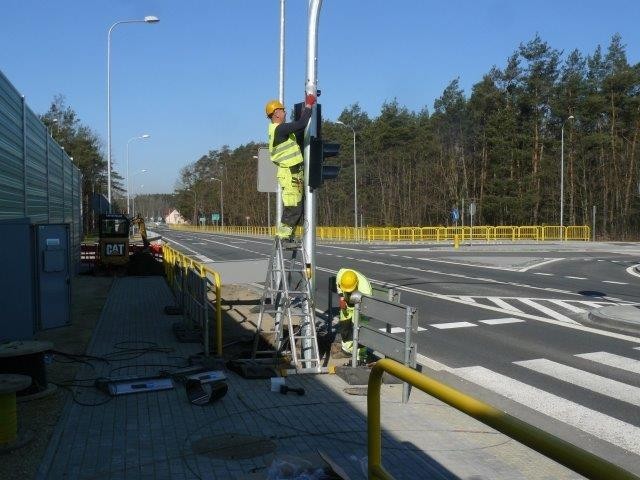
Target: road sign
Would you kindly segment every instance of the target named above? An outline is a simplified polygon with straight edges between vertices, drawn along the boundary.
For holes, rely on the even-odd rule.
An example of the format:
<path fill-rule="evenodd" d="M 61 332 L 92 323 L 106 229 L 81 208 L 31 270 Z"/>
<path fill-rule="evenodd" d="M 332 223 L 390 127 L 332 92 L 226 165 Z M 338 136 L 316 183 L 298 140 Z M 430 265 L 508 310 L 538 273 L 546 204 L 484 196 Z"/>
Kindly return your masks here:
<path fill-rule="evenodd" d="M 212 221 L 215 222 L 220 220 L 220 214 L 218 213 L 212 213 L 211 218 Z"/>
<path fill-rule="evenodd" d="M 453 222 L 459 222 L 457 221 L 461 218 L 460 217 L 459 211 L 457 207 L 454 207 L 451 211 L 451 217 Z"/>
<path fill-rule="evenodd" d="M 475 216 L 476 212 L 476 204 L 475 202 L 471 202 L 469 206 L 469 213 L 471 217 Z"/>
<path fill-rule="evenodd" d="M 257 188 L 259 192 L 277 192 L 277 168 L 271 160 L 270 156 L 269 149 L 265 147 L 261 147 L 258 151 L 258 186 Z"/>

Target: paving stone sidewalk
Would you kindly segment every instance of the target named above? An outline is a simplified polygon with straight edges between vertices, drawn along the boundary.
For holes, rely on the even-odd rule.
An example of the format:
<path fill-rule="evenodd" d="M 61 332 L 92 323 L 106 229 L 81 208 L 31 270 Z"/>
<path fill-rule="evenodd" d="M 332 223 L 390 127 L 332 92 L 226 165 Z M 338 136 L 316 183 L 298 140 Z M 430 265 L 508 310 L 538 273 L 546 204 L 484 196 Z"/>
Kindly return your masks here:
<path fill-rule="evenodd" d="M 305 396 L 270 392 L 270 380 L 248 380 L 227 371 L 229 391 L 221 401 L 200 407 L 189 403 L 183 386 L 177 384 L 175 389 L 126 395 L 110 398 L 93 388 L 78 388 L 75 393 L 76 401 L 69 399 L 38 472 L 40 479 L 165 479 L 170 480 L 257 478 L 287 478 L 267 475 L 275 459 L 288 455 L 293 464 L 320 449 L 328 454 L 354 479 L 366 478 L 366 397 L 349 395 L 343 391 L 348 386 L 336 375 L 297 375 L 286 378 L 287 385 L 305 388 Z M 382 397 L 383 464 L 398 479 L 573 479 L 581 477 L 446 405 L 414 389 L 409 404 L 401 404 L 401 385 L 383 385 Z M 180 317 L 164 315 L 163 306 L 173 304 L 173 295 L 162 277 L 126 277 L 117 279 L 111 290 L 87 353 L 99 357 L 111 355 L 110 363 L 94 361 L 79 372 L 78 381 L 90 385 L 96 377 L 120 378 L 156 375 L 159 370 L 185 366 L 188 357 L 202 350 L 197 344 L 177 343 L 171 327 Z M 236 438 L 241 445 L 234 454 L 194 453 L 202 442 L 214 443 Z M 275 452 L 259 454 L 270 445 Z"/>

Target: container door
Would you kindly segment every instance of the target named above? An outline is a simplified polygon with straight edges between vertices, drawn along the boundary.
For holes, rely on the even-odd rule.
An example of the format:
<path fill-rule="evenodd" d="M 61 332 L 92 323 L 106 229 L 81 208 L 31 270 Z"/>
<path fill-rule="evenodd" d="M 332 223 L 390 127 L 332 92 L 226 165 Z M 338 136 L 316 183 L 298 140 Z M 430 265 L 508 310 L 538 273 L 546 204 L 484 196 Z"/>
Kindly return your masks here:
<path fill-rule="evenodd" d="M 54 225 L 37 225 L 36 253 L 38 261 L 39 329 L 47 329 L 65 326 L 70 323 L 70 280 L 69 251 L 69 226 L 65 224 L 58 224 Z"/>

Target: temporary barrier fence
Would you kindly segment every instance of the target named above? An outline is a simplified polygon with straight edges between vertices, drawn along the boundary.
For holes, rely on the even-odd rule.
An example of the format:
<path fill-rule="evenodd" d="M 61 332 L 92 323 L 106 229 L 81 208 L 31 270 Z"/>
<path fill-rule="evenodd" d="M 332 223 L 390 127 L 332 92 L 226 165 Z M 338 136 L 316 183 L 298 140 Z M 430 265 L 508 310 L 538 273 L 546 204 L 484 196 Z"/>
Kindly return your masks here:
<path fill-rule="evenodd" d="M 163 260 L 167 281 L 173 290 L 177 302 L 183 313 L 187 325 L 201 327 L 203 334 L 204 355 L 208 356 L 210 352 L 210 327 L 211 309 L 215 317 L 215 351 L 217 355 L 222 355 L 222 325 L 221 302 L 221 280 L 218 272 L 201 263 L 196 261 L 167 245 L 163 245 Z M 210 299 L 211 294 L 213 298 L 213 304 Z"/>

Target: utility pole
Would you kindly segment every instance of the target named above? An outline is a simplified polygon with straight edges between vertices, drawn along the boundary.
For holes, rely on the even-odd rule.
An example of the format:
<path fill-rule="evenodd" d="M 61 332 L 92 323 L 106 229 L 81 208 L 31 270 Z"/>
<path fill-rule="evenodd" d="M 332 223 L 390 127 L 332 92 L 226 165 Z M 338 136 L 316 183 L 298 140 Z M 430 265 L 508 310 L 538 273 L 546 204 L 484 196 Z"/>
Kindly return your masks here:
<path fill-rule="evenodd" d="M 284 106 L 284 62 L 285 40 L 285 0 L 280 0 L 280 38 L 279 61 L 279 100 Z M 276 231 L 280 228 L 283 210 L 282 195 L 282 188 L 279 182 L 276 182 L 276 223 L 275 221 Z"/>
<path fill-rule="evenodd" d="M 305 186 L 304 209 L 304 220 L 305 224 L 303 242 L 303 247 L 307 261 L 310 265 L 311 275 L 311 292 L 315 296 L 316 278 L 316 261 L 315 254 L 317 214 L 316 201 L 316 193 L 308 186 L 310 166 L 311 137 L 317 137 L 318 126 L 316 121 L 317 117 L 316 113 L 317 103 L 313 107 L 311 118 L 305 130 L 304 139 L 304 170 Z M 317 42 L 319 17 L 322 0 L 310 0 L 309 5 L 306 76 L 305 93 L 317 95 Z"/>

